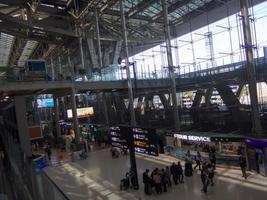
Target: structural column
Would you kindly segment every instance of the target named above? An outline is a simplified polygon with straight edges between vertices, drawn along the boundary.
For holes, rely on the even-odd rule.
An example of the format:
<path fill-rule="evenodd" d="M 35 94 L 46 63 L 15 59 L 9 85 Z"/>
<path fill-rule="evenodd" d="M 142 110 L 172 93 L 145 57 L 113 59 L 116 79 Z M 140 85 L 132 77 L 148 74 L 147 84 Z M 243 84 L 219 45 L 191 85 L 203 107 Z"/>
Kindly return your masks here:
<path fill-rule="evenodd" d="M 67 49 L 67 53 L 68 55 L 67 56 L 69 68 L 72 76 L 71 79 L 74 80 L 75 73 L 74 70 L 74 66 L 72 66 L 70 55 L 70 51 L 71 50 Z"/>
<path fill-rule="evenodd" d="M 172 103 L 173 105 L 174 124 L 175 130 L 179 131 L 180 129 L 180 121 L 178 113 L 177 100 L 176 91 L 176 87 L 174 71 L 173 61 L 171 49 L 171 42 L 169 25 L 168 16 L 167 1 L 165 0 L 161 0 L 163 11 L 164 18 L 165 40 L 166 44 L 167 56 L 169 71 L 169 76 L 171 84 Z"/>
<path fill-rule="evenodd" d="M 27 157 L 31 157 L 32 155 L 31 150 L 30 139 L 28 129 L 27 119 L 26 114 L 26 100 L 25 96 L 15 96 L 14 99 L 15 108 L 16 112 L 17 125 L 19 134 L 19 136 L 21 147 L 22 150 Z"/>
<path fill-rule="evenodd" d="M 105 93 L 102 93 L 103 106 L 105 119 L 105 123 L 108 124 L 109 124 L 109 119 L 107 106 L 106 95 Z"/>
<path fill-rule="evenodd" d="M 98 56 L 98 60 L 99 68 L 102 68 L 103 65 L 102 60 L 102 56 L 101 47 L 100 38 L 99 23 L 99 18 L 98 13 L 96 8 L 95 11 L 95 24 L 96 28 L 97 42 Z"/>
<path fill-rule="evenodd" d="M 52 53 L 50 57 L 51 69 L 51 78 L 54 82 L 55 78 L 55 72 L 53 60 Z"/>
<path fill-rule="evenodd" d="M 253 63 L 254 61 L 253 57 L 252 40 L 250 25 L 250 22 L 248 8 L 248 1 L 246 0 L 240 0 L 241 9 L 242 15 L 242 19 L 243 31 L 245 46 L 246 57 L 247 67 L 247 75 L 251 102 L 252 112 L 252 121 L 253 129 L 252 131 L 257 134 L 261 134 L 262 133 L 262 129 L 261 125 L 260 118 L 258 103 L 257 87 L 256 78 L 255 68 Z"/>
<path fill-rule="evenodd" d="M 124 44 L 125 62 L 126 71 L 127 79 L 128 92 L 129 100 L 129 107 L 131 118 L 131 126 L 136 126 L 135 111 L 134 112 L 133 95 L 132 86 L 130 74 L 129 63 L 128 43 L 127 36 L 126 24 L 125 20 L 124 9 L 123 0 L 120 0 L 121 19 L 122 23 L 123 35 Z"/>
<path fill-rule="evenodd" d="M 75 96 L 76 92 L 74 87 L 72 87 L 71 90 L 71 96 L 72 112 L 72 117 L 73 123 L 75 134 L 75 140 L 77 144 L 79 142 L 80 134 L 78 121 L 77 112 L 76 100 Z"/>
<path fill-rule="evenodd" d="M 58 78 L 61 79 L 63 78 L 62 69 L 62 65 L 60 53 L 58 51 L 58 64 L 59 70 L 58 74 L 59 74 Z"/>
<path fill-rule="evenodd" d="M 54 106 L 55 120 L 56 131 L 58 138 L 61 134 L 59 122 L 60 119 L 59 114 L 59 103 L 58 98 L 54 98 L 54 103 L 55 101 Z"/>
<path fill-rule="evenodd" d="M 129 107 L 131 118 L 131 126 L 136 126 L 135 112 L 134 110 L 132 85 L 131 81 L 129 65 L 128 43 L 127 38 L 127 34 L 125 18 L 124 11 L 124 1 L 122 0 L 120 0 L 121 21 L 122 25 L 123 33 L 124 46 L 125 54 L 125 63 L 127 79 L 128 92 L 129 100 Z M 133 139 L 133 135 L 129 135 L 127 139 L 128 141 L 128 145 L 130 154 L 130 158 L 131 170 L 134 176 L 133 178 L 134 180 L 134 189 L 139 189 L 138 177 L 137 172 L 136 162 L 135 155 L 134 143 Z"/>
<path fill-rule="evenodd" d="M 62 106 L 63 118 L 65 121 L 67 119 L 66 110 L 65 100 L 64 97 L 61 97 Z"/>
<path fill-rule="evenodd" d="M 83 69 L 85 69 L 84 54 L 83 49 L 83 45 L 82 40 L 83 40 L 81 36 L 79 39 L 79 43 L 81 58 L 81 64 Z"/>

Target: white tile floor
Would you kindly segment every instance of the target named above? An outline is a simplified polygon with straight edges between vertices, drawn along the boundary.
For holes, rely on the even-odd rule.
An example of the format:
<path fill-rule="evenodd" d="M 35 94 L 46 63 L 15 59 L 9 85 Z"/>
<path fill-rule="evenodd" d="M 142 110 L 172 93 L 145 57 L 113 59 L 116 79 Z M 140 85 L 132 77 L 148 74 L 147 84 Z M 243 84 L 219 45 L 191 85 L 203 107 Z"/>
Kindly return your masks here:
<path fill-rule="evenodd" d="M 72 200 L 120 200 L 124 199 L 131 200 L 142 200 L 146 199 L 151 200 L 163 199 L 170 200 L 174 199 L 191 200 L 200 200 L 204 199 L 217 200 L 267 200 L 267 178 L 252 173 L 247 180 L 242 179 L 241 174 L 239 169 L 235 169 L 217 168 L 218 175 L 215 178 L 215 187 L 208 187 L 208 194 L 206 195 L 201 192 L 201 183 L 199 173 L 195 173 L 193 177 L 185 178 L 185 184 L 181 184 L 168 189 L 168 192 L 160 195 L 153 194 L 149 196 L 144 195 L 141 175 L 144 169 L 152 169 L 156 167 L 160 168 L 167 164 L 168 166 L 173 159 L 166 157 L 160 158 L 156 158 L 137 155 L 137 162 L 139 177 L 139 182 L 141 187 L 139 191 L 128 190 L 128 192 L 122 191 L 124 192 L 119 191 L 119 186 L 120 180 L 129 168 L 129 157 L 124 156 L 117 159 L 112 159 L 109 150 L 100 150 L 102 151 L 92 152 L 86 160 L 73 163 L 71 161 L 60 166 L 47 167 L 46 172 L 67 195 Z"/>

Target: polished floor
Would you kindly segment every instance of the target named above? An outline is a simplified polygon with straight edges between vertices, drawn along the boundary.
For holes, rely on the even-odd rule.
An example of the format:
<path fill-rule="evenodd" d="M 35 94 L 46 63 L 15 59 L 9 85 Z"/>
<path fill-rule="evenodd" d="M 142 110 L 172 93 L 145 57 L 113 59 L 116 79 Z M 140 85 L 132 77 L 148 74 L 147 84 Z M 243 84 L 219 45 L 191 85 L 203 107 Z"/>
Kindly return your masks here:
<path fill-rule="evenodd" d="M 146 168 L 151 169 L 156 167 L 160 168 L 166 165 L 170 165 L 175 159 L 165 156 L 157 157 L 157 158 L 145 156 L 137 155 L 137 163 L 139 176 L 140 190 L 138 191 L 131 190 L 125 191 L 120 191 L 119 186 L 120 180 L 125 174 L 129 168 L 129 157 L 123 156 L 117 159 L 112 159 L 109 150 L 100 150 L 89 154 L 89 157 L 85 160 L 73 162 L 64 162 L 62 165 L 47 167 L 46 172 L 69 198 L 71 200 L 121 200 L 125 199 L 130 200 L 142 200 L 146 199 L 151 200 L 163 199 L 168 200 L 176 199 L 191 200 L 200 200 L 204 199 L 217 200 L 267 200 L 267 179 L 257 174 L 250 173 L 248 179 L 244 180 L 239 169 L 228 169 L 221 167 L 216 169 L 217 173 L 215 180 L 215 187 L 208 187 L 208 193 L 204 195 L 201 191 L 201 182 L 199 172 L 195 172 L 194 176 L 189 178 L 185 177 L 185 183 L 168 189 L 168 192 L 160 195 L 155 194 L 155 193 L 149 196 L 144 195 L 141 175 Z"/>

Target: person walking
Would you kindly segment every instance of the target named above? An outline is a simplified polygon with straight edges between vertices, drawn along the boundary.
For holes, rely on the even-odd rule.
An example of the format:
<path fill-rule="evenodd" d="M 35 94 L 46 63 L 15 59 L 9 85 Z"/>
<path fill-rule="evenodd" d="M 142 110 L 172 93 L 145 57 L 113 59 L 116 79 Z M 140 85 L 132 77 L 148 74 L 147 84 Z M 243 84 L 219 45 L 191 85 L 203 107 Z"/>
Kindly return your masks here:
<path fill-rule="evenodd" d="M 172 186 L 171 179 L 171 172 L 169 166 L 166 166 L 165 173 L 166 171 L 166 178 L 168 186 L 171 187 Z"/>
<path fill-rule="evenodd" d="M 211 158 L 210 156 L 210 161 L 215 171 L 216 167 L 216 156 L 215 152 L 212 151 Z"/>
<path fill-rule="evenodd" d="M 205 193 L 207 193 L 208 182 L 208 178 L 207 173 L 205 169 L 206 168 L 202 168 L 201 173 L 201 177 L 200 175 L 203 186 L 202 191 Z"/>
<path fill-rule="evenodd" d="M 50 162 L 51 160 L 51 153 L 52 155 L 50 147 L 48 144 L 45 149 L 45 151 L 49 160 Z"/>
<path fill-rule="evenodd" d="M 207 171 L 208 179 L 211 184 L 211 186 L 214 186 L 214 180 L 213 182 L 214 174 L 214 168 L 212 164 L 208 164 L 207 169 Z"/>
<path fill-rule="evenodd" d="M 200 152 L 197 152 L 197 154 L 195 158 L 196 164 L 194 168 L 194 171 L 198 166 L 200 171 L 201 169 L 201 164 L 202 158 Z"/>
<path fill-rule="evenodd" d="M 189 177 L 193 175 L 193 171 L 192 162 L 190 160 L 186 159 L 185 164 L 185 176 Z"/>
<path fill-rule="evenodd" d="M 180 162 L 179 161 L 177 167 L 178 165 L 178 177 L 179 183 L 184 183 L 183 178 L 184 180 L 183 169 Z"/>
<path fill-rule="evenodd" d="M 158 171 L 159 170 L 156 170 L 153 176 L 153 179 L 154 181 L 157 194 L 161 194 L 162 193 L 161 182 L 161 177 Z"/>
<path fill-rule="evenodd" d="M 242 178 L 243 176 L 246 180 L 247 179 L 246 168 L 247 167 L 246 164 L 246 159 L 242 154 L 239 158 L 239 162 L 242 173 Z"/>
<path fill-rule="evenodd" d="M 166 172 L 163 168 L 161 171 L 161 183 L 163 188 L 163 192 L 167 192 L 167 179 Z"/>
<path fill-rule="evenodd" d="M 190 160 L 191 158 L 191 153 L 189 149 L 186 154 L 186 158 Z"/>
<path fill-rule="evenodd" d="M 178 168 L 176 164 L 174 162 L 170 168 L 171 173 L 173 178 L 174 184 L 177 185 L 178 183 Z"/>
<path fill-rule="evenodd" d="M 148 176 L 149 171 L 147 168 L 146 170 L 143 174 L 144 191 L 146 195 L 152 194 L 151 193 L 150 189 L 151 189 L 150 185 L 150 181 L 149 174 Z"/>

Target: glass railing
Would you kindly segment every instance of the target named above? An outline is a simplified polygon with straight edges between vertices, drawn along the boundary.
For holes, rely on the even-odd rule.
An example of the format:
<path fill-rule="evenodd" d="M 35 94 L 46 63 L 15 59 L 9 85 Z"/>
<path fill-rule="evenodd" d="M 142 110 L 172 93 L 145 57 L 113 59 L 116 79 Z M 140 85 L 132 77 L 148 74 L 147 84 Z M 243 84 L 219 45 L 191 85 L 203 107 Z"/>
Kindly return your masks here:
<path fill-rule="evenodd" d="M 60 82 L 64 81 L 69 82 L 75 81 L 76 82 L 89 82 L 112 81 L 120 81 L 127 80 L 126 70 L 122 66 L 118 65 L 112 65 L 102 69 L 97 72 L 95 72 L 85 75 L 73 75 L 72 80 L 68 79 L 60 79 L 51 80 L 51 74 L 48 73 L 46 78 L 39 81 L 47 81 L 52 82 L 50 81 Z M 243 69 L 245 66 L 245 62 L 243 61 L 234 63 L 206 69 L 198 70 L 191 72 L 184 72 L 179 73 L 176 66 L 175 77 L 178 78 L 192 78 L 209 76 L 219 74 L 231 72 L 237 70 Z M 165 79 L 169 79 L 169 71 L 167 67 L 164 67 L 164 69 L 150 72 L 140 72 L 138 71 L 134 73 L 131 65 L 130 67 L 130 76 L 132 79 L 141 80 Z M 17 82 L 23 81 L 27 82 L 36 81 L 38 80 L 28 80 L 26 76 L 24 80 L 17 80 L 6 78 L 1 81 L 8 82 Z M 254 62 L 258 65 L 262 64 L 267 62 L 266 58 L 263 57 L 254 59 Z"/>

